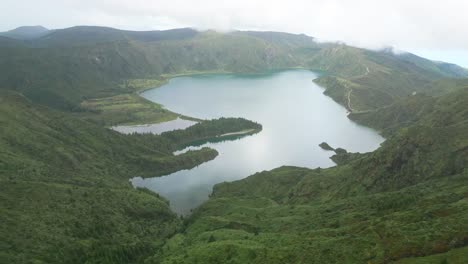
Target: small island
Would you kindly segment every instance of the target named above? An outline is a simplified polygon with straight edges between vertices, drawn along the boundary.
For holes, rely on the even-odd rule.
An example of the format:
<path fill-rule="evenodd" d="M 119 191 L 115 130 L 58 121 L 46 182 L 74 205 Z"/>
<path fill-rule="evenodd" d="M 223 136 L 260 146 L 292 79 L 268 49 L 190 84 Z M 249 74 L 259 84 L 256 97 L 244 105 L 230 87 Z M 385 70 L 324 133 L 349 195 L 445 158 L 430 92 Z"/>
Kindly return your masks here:
<path fill-rule="evenodd" d="M 335 149 L 331 147 L 328 143 L 324 142 L 323 142 L 319 144 L 320 147 L 325 150 L 330 151 L 334 151 Z"/>

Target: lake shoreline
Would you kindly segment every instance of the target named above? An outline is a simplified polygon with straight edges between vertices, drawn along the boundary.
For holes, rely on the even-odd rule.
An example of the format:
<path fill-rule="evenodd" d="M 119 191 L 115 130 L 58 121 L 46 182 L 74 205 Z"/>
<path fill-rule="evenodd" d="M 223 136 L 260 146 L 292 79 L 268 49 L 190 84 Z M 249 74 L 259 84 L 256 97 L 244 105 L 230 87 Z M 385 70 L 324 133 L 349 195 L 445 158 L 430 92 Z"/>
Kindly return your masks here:
<path fill-rule="evenodd" d="M 199 121 L 188 120 L 177 117 L 176 119 L 168 121 L 157 123 L 142 124 L 134 125 L 123 125 L 113 126 L 109 128 L 113 130 L 119 132 L 123 134 L 131 134 L 135 133 L 140 134 L 150 133 L 152 134 L 159 135 L 162 133 L 180 129 L 184 129 L 188 127 L 198 123 Z"/>
<path fill-rule="evenodd" d="M 191 209 L 205 201 L 216 183 L 241 179 L 260 171 L 269 170 L 286 165 L 313 168 L 319 167 L 325 168 L 337 165 L 330 158 L 331 153 L 326 153 L 317 145 L 325 140 L 338 147 L 344 147 L 354 152 L 367 152 L 377 148 L 383 139 L 374 130 L 357 124 L 348 119 L 345 108 L 323 93 L 324 88 L 311 81 L 320 76 L 311 70 L 290 70 L 271 73 L 250 75 L 226 73 L 185 75 L 174 77 L 164 86 L 145 91 L 140 96 L 164 106 L 176 113 L 189 114 L 206 119 L 234 116 L 238 116 L 261 123 L 264 129 L 259 134 L 251 130 L 226 133 L 219 136 L 185 144 L 181 150 L 204 146 L 216 149 L 220 154 L 217 158 L 196 168 L 156 178 L 147 178 L 139 182 L 139 187 L 146 187 L 160 194 L 170 200 L 172 209 L 180 214 L 185 214 Z M 356 143 L 355 137 L 370 138 L 369 145 Z M 342 128 L 335 128 L 335 124 L 341 124 Z M 349 131 L 345 134 L 339 133 L 343 130 Z M 249 133 L 254 135 L 245 138 Z"/>

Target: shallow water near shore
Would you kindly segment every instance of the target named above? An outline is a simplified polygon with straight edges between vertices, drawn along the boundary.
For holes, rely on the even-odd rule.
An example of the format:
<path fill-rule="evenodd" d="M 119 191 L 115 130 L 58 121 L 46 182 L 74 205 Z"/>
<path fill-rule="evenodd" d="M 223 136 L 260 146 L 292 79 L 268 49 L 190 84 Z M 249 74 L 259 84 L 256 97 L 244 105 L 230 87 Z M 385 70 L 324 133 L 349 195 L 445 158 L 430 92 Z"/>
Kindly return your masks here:
<path fill-rule="evenodd" d="M 142 134 L 146 133 L 159 134 L 166 132 L 180 129 L 184 129 L 197 123 L 194 121 L 177 118 L 177 119 L 165 122 L 154 124 L 137 125 L 129 126 L 122 125 L 120 126 L 114 126 L 110 128 L 114 130 L 124 134 L 128 134 L 137 133 Z"/>

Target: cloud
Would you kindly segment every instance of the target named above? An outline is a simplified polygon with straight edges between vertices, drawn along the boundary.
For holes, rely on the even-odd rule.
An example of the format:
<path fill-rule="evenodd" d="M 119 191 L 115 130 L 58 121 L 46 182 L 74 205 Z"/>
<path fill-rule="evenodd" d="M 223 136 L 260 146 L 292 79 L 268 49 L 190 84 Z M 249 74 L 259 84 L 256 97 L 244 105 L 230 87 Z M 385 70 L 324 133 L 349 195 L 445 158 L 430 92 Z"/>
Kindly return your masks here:
<path fill-rule="evenodd" d="M 289 0 L 285 1 L 273 0 L 200 0 L 194 1 L 168 0 L 55 0 L 29 1 L 25 0 L 3 0 L 3 13 L 0 23 L 3 30 L 26 24 L 41 24 L 54 29 L 76 25 L 99 25 L 138 30 L 163 29 L 186 26 L 190 26 L 201 29 L 215 29 L 220 30 L 241 29 L 270 30 L 303 33 L 328 41 L 343 41 L 350 44 L 370 48 L 377 48 L 385 46 L 392 46 L 402 50 L 456 50 L 468 52 L 468 0 L 458 0 L 431 1 L 425 0 L 386 0 L 382 1 L 370 0 Z"/>

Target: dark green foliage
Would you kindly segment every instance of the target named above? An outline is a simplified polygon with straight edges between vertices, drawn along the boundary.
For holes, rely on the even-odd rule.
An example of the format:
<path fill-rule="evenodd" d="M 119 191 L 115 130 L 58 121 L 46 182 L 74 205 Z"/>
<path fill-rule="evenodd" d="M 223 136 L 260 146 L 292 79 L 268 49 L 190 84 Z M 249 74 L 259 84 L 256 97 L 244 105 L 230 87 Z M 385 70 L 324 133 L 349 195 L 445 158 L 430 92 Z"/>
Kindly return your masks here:
<path fill-rule="evenodd" d="M 380 131 L 385 135 L 391 135 L 402 127 L 411 125 L 433 109 L 435 98 L 424 95 L 416 95 L 403 98 L 388 106 L 380 108 L 374 111 L 363 112 L 359 113 L 351 113 L 348 117 L 352 120 L 367 126 L 370 126 Z"/>
<path fill-rule="evenodd" d="M 376 152 L 365 154 L 354 154 L 338 148 L 336 157 L 346 158 L 341 165 L 333 168 L 312 170 L 292 167 L 282 167 L 271 171 L 258 173 L 240 181 L 216 185 L 209 201 L 196 210 L 188 220 L 188 225 L 183 235 L 178 235 L 170 240 L 176 239 L 178 246 L 164 248 L 160 256 L 164 263 L 267 263 L 399 263 L 465 263 L 468 250 L 468 172 L 465 167 L 468 162 L 468 118 L 466 105 L 468 90 L 464 89 L 438 98 L 422 99 L 431 101 L 431 107 L 417 113 L 404 109 L 414 116 L 404 123 L 383 116 L 382 127 L 391 126 L 399 128 Z M 207 244 L 207 238 L 214 235 L 217 241 Z"/>
<path fill-rule="evenodd" d="M 148 190 L 132 188 L 128 180 L 135 176 L 155 176 L 167 174 L 178 170 L 191 168 L 216 157 L 217 151 L 205 148 L 175 156 L 171 154 L 178 146 L 178 142 L 171 141 L 171 133 L 166 133 L 166 137 L 147 134 L 143 135 L 124 135 L 61 112 L 54 111 L 34 104 L 24 97 L 14 92 L 1 92 L 0 99 L 0 199 L 0 238 L 0 263 L 140 263 L 159 249 L 167 239 L 181 228 L 182 222 L 170 209 L 167 201 Z M 198 126 L 197 133 L 187 133 L 191 140 L 217 135 L 221 132 L 234 132 L 250 128 L 250 121 L 235 119 L 224 119 L 202 122 Z M 180 133 L 173 138 L 183 140 Z"/>
<path fill-rule="evenodd" d="M 440 98 L 419 94 L 414 95 L 403 98 L 388 106 L 372 111 L 357 113 L 350 113 L 349 118 L 359 123 L 378 129 L 385 135 L 392 135 L 400 128 L 409 126 L 418 121 L 422 120 L 425 125 L 432 126 L 440 126 L 465 119 L 467 115 L 467 110 L 465 105 L 467 99 L 468 79 L 445 79 L 434 82 L 425 89 L 432 91 L 440 91 L 436 94 L 443 93 L 447 95 Z"/>
<path fill-rule="evenodd" d="M 180 223 L 176 215 L 170 211 L 167 203 L 162 199 L 150 194 L 135 190 L 128 186 L 123 185 L 119 187 L 100 187 L 93 183 L 79 185 L 75 184 L 57 183 L 55 179 L 50 179 L 51 183 L 42 183 L 33 181 L 11 180 L 1 179 L 1 194 L 2 204 L 0 208 L 2 225 L 0 232 L 2 236 L 0 262 L 6 263 L 141 263 L 145 257 L 151 254 L 161 246 L 165 240 L 178 230 Z M 105 184 L 107 179 L 103 178 L 99 181 Z"/>
<path fill-rule="evenodd" d="M 98 168 L 104 174 L 108 173 L 113 174 L 126 169 L 130 169 L 136 174 L 150 175 L 152 176 L 165 174 L 180 168 L 180 164 L 186 164 L 185 168 L 189 168 L 199 163 L 191 152 L 180 156 L 172 156 L 172 151 L 176 148 L 174 143 L 160 136 L 148 135 L 135 135 L 125 136 L 111 130 L 74 118 L 62 113 L 35 106 L 19 95 L 15 94 L 1 95 L 2 102 L 1 109 L 2 134 L 1 138 L 3 154 L 9 153 L 2 160 L 8 167 L 25 168 L 30 169 L 28 164 L 40 165 L 41 169 L 38 174 L 44 169 L 44 174 L 50 173 L 59 167 L 58 173 L 63 173 L 63 169 L 67 169 L 71 173 L 81 175 L 90 172 L 96 173 Z M 198 152 L 208 160 L 214 158 L 217 153 L 213 150 L 208 151 L 204 149 Z M 171 169 L 171 163 L 179 163 L 179 165 Z"/>
<path fill-rule="evenodd" d="M 168 139 L 173 142 L 181 148 L 189 145 L 202 143 L 211 139 L 222 138 L 227 136 L 240 134 L 240 135 L 256 133 L 261 131 L 262 127 L 260 124 L 241 118 L 221 118 L 215 120 L 203 121 L 187 128 L 187 129 L 162 133 L 161 136 Z"/>
<path fill-rule="evenodd" d="M 32 47 L 44 47 L 67 46 L 82 46 L 100 43 L 107 43 L 115 41 L 135 40 L 145 42 L 167 41 L 174 40 L 181 40 L 191 38 L 197 35 L 197 31 L 193 29 L 187 28 L 176 29 L 161 31 L 132 31 L 120 30 L 112 28 L 92 26 L 78 26 L 74 27 L 56 30 L 44 36 L 37 38 L 30 42 Z"/>
<path fill-rule="evenodd" d="M 320 147 L 325 150 L 330 151 L 334 151 L 335 149 L 328 144 L 329 143 L 323 142 L 319 144 Z"/>
<path fill-rule="evenodd" d="M 335 153 L 334 155 L 330 157 L 337 165 L 342 165 L 350 162 L 351 161 L 362 157 L 362 154 L 358 153 L 350 153 L 345 150 L 346 149 L 341 148 L 337 148 L 335 149 L 325 142 L 323 142 L 318 145 L 323 149 L 329 151 L 334 151 Z"/>
<path fill-rule="evenodd" d="M 467 76 L 467 70 L 462 68 L 458 71 L 448 71 L 444 64 L 440 64 L 409 54 L 399 55 L 386 51 L 369 51 L 343 46 L 330 48 L 323 56 L 322 61 L 326 61 L 327 55 L 330 63 L 323 66 L 329 75 L 323 76 L 314 81 L 326 88 L 325 93 L 352 112 L 359 112 L 377 109 L 414 94 L 424 93 L 430 95 L 439 95 L 448 92 L 447 88 L 452 85 L 434 85 L 434 81 L 449 77 L 463 78 Z"/>
<path fill-rule="evenodd" d="M 0 39 L 0 89 L 13 89 L 21 92 L 34 101 L 65 110 L 80 111 L 79 104 L 86 99 L 106 97 L 133 91 L 118 85 L 129 79 L 152 79 L 167 75 L 202 72 L 224 72 L 251 73 L 295 67 L 306 68 L 326 73 L 331 76 L 323 78 L 341 78 L 352 86 L 352 108 L 359 111 L 378 108 L 410 94 L 418 87 L 423 87 L 436 79 L 467 76 L 468 72 L 464 69 L 453 65 L 437 63 L 409 54 L 405 55 L 397 55 L 387 51 L 369 51 L 340 44 L 326 43 L 317 43 L 309 36 L 274 32 L 245 32 L 217 33 L 212 31 L 198 32 L 191 29 L 180 29 L 164 31 L 135 32 L 99 27 L 74 27 L 60 30 L 50 31 L 45 36 L 24 42 L 6 38 Z M 327 82 L 320 82 L 325 84 L 331 97 L 346 106 L 347 95 L 349 88 L 344 89 Z"/>
<path fill-rule="evenodd" d="M 357 153 L 352 153 L 348 152 L 344 149 L 340 148 L 338 148 L 334 150 L 336 154 L 330 157 L 337 165 L 342 165 L 348 163 L 352 161 L 360 158 L 364 156 L 363 154 Z"/>
<path fill-rule="evenodd" d="M 451 78 L 444 78 L 446 79 L 441 79 L 433 82 L 426 87 L 425 88 L 429 94 L 438 95 L 442 95 L 462 89 L 468 87 L 468 79 L 464 78 L 457 79 Z"/>
<path fill-rule="evenodd" d="M 269 69 L 292 67 L 297 64 L 279 47 L 266 48 L 269 44 L 262 40 L 244 35 L 232 34 L 222 34 L 210 32 L 190 34 L 186 37 L 172 39 L 162 38 L 157 41 L 147 41 L 137 37 L 121 37 L 133 34 L 107 29 L 72 28 L 52 33 L 37 42 L 47 41 L 43 48 L 33 48 L 19 45 L 15 46 L 6 45 L 0 48 L 0 87 L 19 91 L 34 101 L 65 110 L 75 110 L 84 99 L 111 96 L 131 91 L 118 85 L 128 79 L 159 77 L 163 74 L 175 74 L 206 71 L 227 72 L 238 72 L 265 71 Z M 77 41 L 72 38 L 78 38 L 85 43 L 76 46 Z M 62 43 L 55 46 L 56 41 Z"/>
<path fill-rule="evenodd" d="M 208 244 L 209 243 L 216 241 L 216 240 L 213 235 L 211 235 L 208 240 Z"/>
<path fill-rule="evenodd" d="M 200 33 L 189 29 L 152 32 L 131 32 L 99 27 L 77 27 L 47 33 L 45 37 L 23 42 L 0 36 L 0 89 L 10 89 L 23 93 L 1 92 L 0 101 L 0 262 L 9 263 L 357 263 L 465 263 L 468 250 L 468 171 L 468 117 L 466 80 L 446 79 L 467 76 L 466 70 L 453 65 L 432 62 L 410 54 L 398 55 L 388 51 L 369 51 L 339 44 L 317 43 L 307 36 L 270 32 L 235 32 L 223 34 L 209 31 Z M 133 189 L 127 179 L 135 176 L 156 176 L 195 166 L 216 156 L 216 151 L 206 148 L 176 156 L 171 152 L 188 144 L 242 135 L 236 132 L 255 133 L 261 129 L 261 125 L 242 119 L 222 119 L 202 122 L 186 130 L 154 135 L 122 135 L 99 126 L 122 122 L 132 122 L 136 116 L 142 120 L 163 120 L 175 116 L 135 99 L 133 84 L 149 78 L 163 84 L 168 75 L 204 72 L 258 72 L 291 67 L 302 67 L 326 73 L 317 82 L 326 88 L 325 93 L 349 109 L 353 120 L 381 130 L 389 139 L 376 152 L 365 154 L 350 153 L 338 148 L 333 159 L 340 165 L 329 169 L 313 169 L 286 167 L 259 173 L 240 181 L 216 185 L 210 199 L 184 221 L 170 211 L 166 200 L 145 189 Z M 36 103 L 75 113 L 60 112 L 36 105 Z M 112 113 L 117 101 L 126 106 Z M 103 116 L 93 116 L 102 110 Z M 130 104 L 133 111 L 125 110 Z"/>

